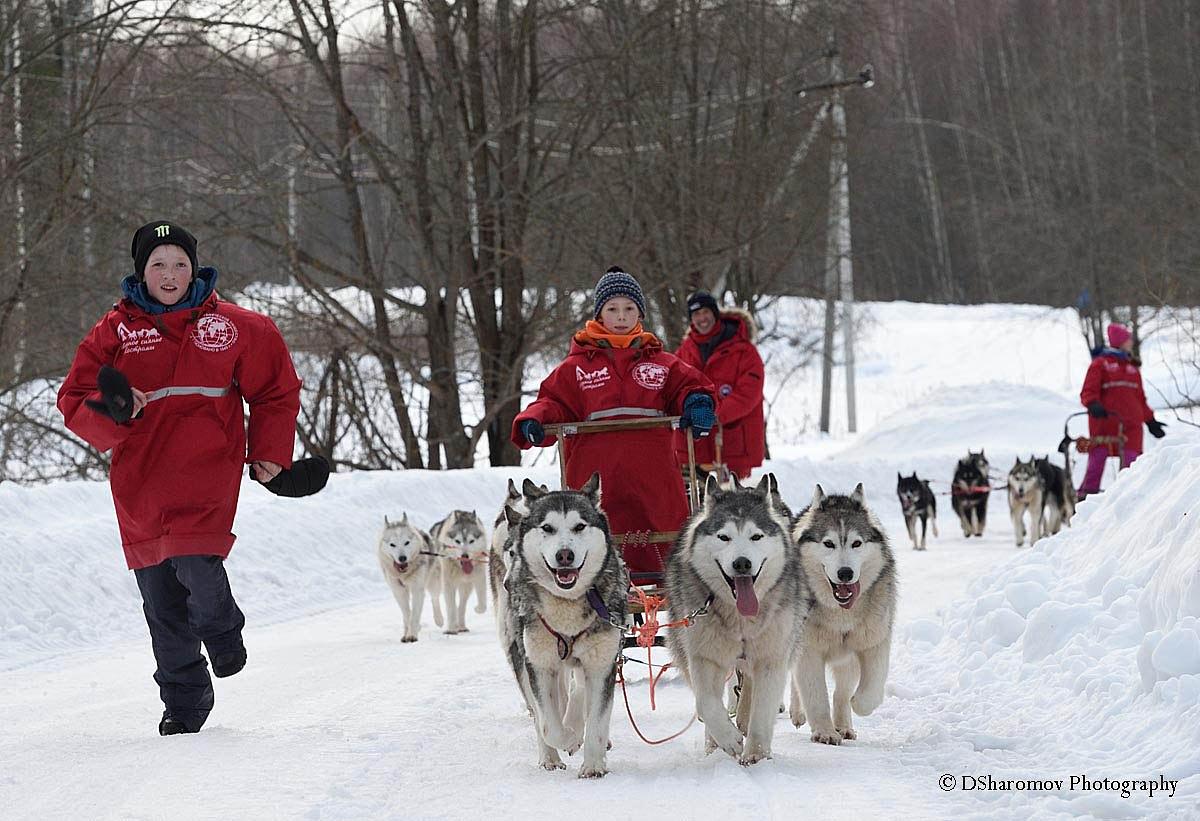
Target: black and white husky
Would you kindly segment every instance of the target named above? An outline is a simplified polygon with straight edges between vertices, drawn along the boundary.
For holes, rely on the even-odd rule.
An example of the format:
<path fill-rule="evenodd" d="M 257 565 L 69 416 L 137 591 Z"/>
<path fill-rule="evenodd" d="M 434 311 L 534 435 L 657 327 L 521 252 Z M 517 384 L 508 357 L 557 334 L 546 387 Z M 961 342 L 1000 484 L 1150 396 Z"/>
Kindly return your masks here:
<path fill-rule="evenodd" d="M 779 502 L 774 476 L 768 473 L 756 488 L 721 489 L 714 475 L 708 478 L 704 503 L 685 526 L 666 564 L 665 579 L 673 621 L 703 610 L 689 626 L 670 629 L 666 640 L 675 661 L 694 693 L 697 713 L 705 725 L 706 752 L 718 747 L 747 765 L 770 757 L 774 724 L 787 680 L 788 666 L 813 600 L 791 538 L 789 513 Z M 735 671 L 741 674 L 741 692 L 737 702 L 736 725 L 731 722 L 722 699 L 724 681 Z"/>
<path fill-rule="evenodd" d="M 982 537 L 986 522 L 987 509 L 990 492 L 989 464 L 982 449 L 977 455 L 969 451 L 967 457 L 958 461 L 952 481 L 952 508 L 959 517 L 965 537 L 975 536 Z"/>
<path fill-rule="evenodd" d="M 1016 546 L 1021 547 L 1024 543 L 1026 532 L 1024 522 L 1025 514 L 1029 516 L 1029 542 L 1031 546 L 1042 537 L 1043 508 L 1046 490 L 1042 474 L 1032 457 L 1028 462 L 1022 462 L 1018 457 L 1007 475 L 1008 499 Z"/>
<path fill-rule="evenodd" d="M 897 604 L 896 566 L 888 541 L 875 515 L 865 506 L 863 488 L 860 483 L 850 495 L 826 495 L 818 484 L 811 504 L 801 515 L 793 531 L 805 574 L 814 592 L 814 603 L 804 627 L 792 673 L 791 718 L 797 728 L 808 721 L 813 742 L 836 745 L 856 737 L 850 712 L 866 717 L 883 701 L 890 660 L 890 645 Z M 825 668 L 831 667 L 835 684 L 831 714 Z"/>
<path fill-rule="evenodd" d="M 440 628 L 443 624 L 443 617 L 439 604 L 439 579 L 432 541 L 427 533 L 410 524 L 406 512 L 397 523 L 385 518 L 385 524 L 377 543 L 377 555 L 383 575 L 401 610 L 404 630 L 401 642 L 417 642 L 421 623 L 421 615 L 425 594 L 429 593 L 432 603 L 435 624 Z"/>
<path fill-rule="evenodd" d="M 483 523 L 474 511 L 456 510 L 430 528 L 430 534 L 436 549 L 442 556 L 440 563 L 441 587 L 446 609 L 446 634 L 466 632 L 465 616 L 467 601 L 473 591 L 477 597 L 475 611 L 481 613 L 486 609 L 487 575 L 479 560 L 487 557 Z"/>
<path fill-rule="evenodd" d="M 1064 525 L 1069 526 L 1075 511 L 1076 495 L 1072 480 L 1065 469 L 1051 463 L 1048 456 L 1034 459 L 1041 475 L 1045 491 L 1043 508 L 1044 512 L 1043 531 L 1055 535 Z"/>
<path fill-rule="evenodd" d="M 928 523 L 932 521 L 934 537 L 939 536 L 936 518 L 936 497 L 929 485 L 928 481 L 919 479 L 914 471 L 911 477 L 902 476 L 897 472 L 897 492 L 906 524 L 907 530 L 915 550 L 925 550 Z M 920 537 L 917 536 L 916 524 L 919 517 L 920 523 Z"/>
<path fill-rule="evenodd" d="M 611 537 L 607 520 L 600 508 L 600 476 L 595 473 L 580 491 L 554 491 L 524 498 L 529 511 L 524 515 L 506 507 L 512 562 L 507 578 L 509 635 L 513 637 L 505 652 L 534 716 L 540 765 L 546 769 L 564 769 L 559 750 L 572 754 L 582 746 L 584 755 L 579 777 L 591 778 L 605 775 L 617 657 L 621 647 L 629 584 L 628 574 Z M 569 688 L 567 682 L 574 672 L 578 687 Z M 567 705 L 561 704 L 561 694 L 571 690 Z"/>

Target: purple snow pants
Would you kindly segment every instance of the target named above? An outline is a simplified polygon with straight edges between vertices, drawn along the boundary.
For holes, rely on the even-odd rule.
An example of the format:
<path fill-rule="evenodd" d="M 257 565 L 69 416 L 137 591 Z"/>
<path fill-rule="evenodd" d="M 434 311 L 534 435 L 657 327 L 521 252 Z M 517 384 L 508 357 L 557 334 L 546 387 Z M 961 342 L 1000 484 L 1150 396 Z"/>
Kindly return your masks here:
<path fill-rule="evenodd" d="M 1088 461 L 1084 479 L 1078 491 L 1080 497 L 1101 491 L 1100 485 L 1105 465 L 1109 454 L 1107 448 L 1099 447 L 1088 452 Z M 1121 465 L 1122 469 L 1133 463 L 1140 454 L 1136 451 L 1125 448 Z"/>

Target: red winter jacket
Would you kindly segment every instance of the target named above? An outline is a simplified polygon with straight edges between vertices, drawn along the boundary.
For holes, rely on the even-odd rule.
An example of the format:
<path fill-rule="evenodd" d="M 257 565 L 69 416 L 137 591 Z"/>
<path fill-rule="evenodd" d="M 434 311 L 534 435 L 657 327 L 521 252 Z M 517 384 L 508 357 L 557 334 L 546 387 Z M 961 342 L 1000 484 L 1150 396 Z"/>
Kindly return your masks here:
<path fill-rule="evenodd" d="M 685 335 L 676 356 L 699 369 L 711 380 L 718 394 L 717 414 L 722 427 L 722 459 L 732 472 L 743 478 L 748 477 L 752 469 L 762 464 L 765 448 L 765 430 L 763 409 L 764 369 L 762 360 L 754 344 L 757 328 L 749 313 L 736 308 L 722 310 L 720 321 L 709 334 L 701 336 L 692 329 Z M 696 441 L 695 452 L 697 463 L 706 464 L 715 462 L 715 435 Z M 680 464 L 687 464 L 686 439 L 677 435 L 675 445 L 677 458 Z M 723 335 L 728 337 L 718 342 L 705 361 L 702 355 L 701 344 L 719 340 Z"/>
<path fill-rule="evenodd" d="M 1141 454 L 1143 446 L 1143 424 L 1154 418 L 1153 410 L 1147 404 L 1139 369 L 1124 352 L 1103 347 L 1094 357 L 1086 375 L 1080 395 L 1081 403 L 1085 406 L 1098 401 L 1109 413 L 1108 417 L 1098 419 L 1089 416 L 1089 436 L 1116 436 L 1118 432 L 1118 417 L 1124 427 L 1125 449 Z M 1119 455 L 1115 444 L 1110 446 L 1110 455 Z"/>
<path fill-rule="evenodd" d="M 681 414 L 685 397 L 696 392 L 713 396 L 711 385 L 701 373 L 664 350 L 654 338 L 645 347 L 620 349 L 593 347 L 573 340 L 569 355 L 542 381 L 537 399 L 515 418 L 511 440 L 523 449 L 531 447 L 519 430 L 522 422 L 534 418 L 543 424 Z M 689 514 L 686 492 L 672 452 L 672 432 L 665 428 L 581 434 L 565 440 L 567 485 L 579 489 L 596 470 L 601 474 L 601 500 L 613 533 L 678 530 Z M 659 572 L 671 545 L 645 545 L 624 551 L 626 563 L 632 572 Z M 541 446 L 554 445 L 556 437 L 548 436 Z"/>
<path fill-rule="evenodd" d="M 68 428 L 102 452 L 113 449 L 109 479 L 126 559 L 131 569 L 153 566 L 170 557 L 184 555 L 228 555 L 236 536 L 231 532 L 244 464 L 260 459 L 291 466 L 300 384 L 281 333 L 268 317 L 221 300 L 213 292 L 198 308 L 151 315 L 126 298 L 109 311 L 81 342 L 57 401 Z M 148 394 L 151 400 L 138 417 L 123 426 L 86 406 L 83 400 L 96 397 L 97 370 L 108 363 L 124 373 L 132 386 Z M 250 406 L 248 436 L 243 415 L 243 398 Z"/>

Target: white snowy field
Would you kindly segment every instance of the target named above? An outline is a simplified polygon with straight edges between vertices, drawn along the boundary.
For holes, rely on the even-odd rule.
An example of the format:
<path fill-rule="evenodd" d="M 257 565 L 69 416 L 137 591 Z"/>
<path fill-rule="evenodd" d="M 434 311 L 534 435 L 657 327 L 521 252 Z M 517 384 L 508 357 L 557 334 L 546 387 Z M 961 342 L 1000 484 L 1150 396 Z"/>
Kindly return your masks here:
<path fill-rule="evenodd" d="M 469 634 L 445 637 L 426 619 L 419 643 L 400 644 L 401 615 L 379 575 L 373 544 L 385 512 L 428 525 L 454 508 L 477 509 L 490 524 L 510 476 L 555 483 L 558 471 L 544 457 L 535 468 L 337 475 L 318 497 L 285 501 L 247 482 L 235 529 L 240 537 L 228 563 L 235 594 L 247 615 L 248 667 L 234 678 L 216 681 L 217 706 L 201 734 L 159 738 L 155 729 L 161 711 L 137 588 L 123 564 L 106 484 L 67 481 L 41 487 L 0 486 L 0 808 L 4 818 L 270 818 L 293 819 L 577 817 L 788 818 L 819 812 L 845 818 L 1199 818 L 1200 803 L 1200 436 L 1165 412 L 1169 435 L 1080 509 L 1074 527 L 1031 548 L 1014 546 L 1003 494 L 993 494 L 986 537 L 965 541 L 944 497 L 939 497 L 940 535 L 923 554 L 910 550 L 894 493 L 896 471 L 948 482 L 957 456 L 983 447 L 1001 474 L 1018 454 L 1054 452 L 1065 416 L 1075 410 L 1085 357 L 1058 314 L 1022 307 L 872 306 L 876 314 L 860 349 L 860 436 L 817 441 L 798 436 L 771 464 L 790 503 L 802 507 L 816 482 L 840 492 L 863 480 L 896 550 L 901 593 L 887 698 L 873 716 L 856 719 L 860 739 L 835 748 L 813 744 L 781 715 L 772 760 L 745 769 L 719 753 L 705 757 L 699 724 L 675 741 L 649 747 L 634 735 L 618 690 L 608 778 L 577 781 L 575 758 L 564 773 L 537 769 L 532 728 L 496 640 L 492 615 L 468 613 Z M 662 737 L 684 726 L 693 711 L 690 691 L 667 673 L 651 713 L 643 668 L 628 663 L 630 708 L 646 736 Z M 775 413 L 811 402 L 802 373 L 784 387 L 800 399 L 775 405 Z M 994 341 L 979 356 L 954 358 L 980 332 Z M 1151 797 L 1145 783 L 1106 788 L 1103 781 L 1177 781 Z"/>

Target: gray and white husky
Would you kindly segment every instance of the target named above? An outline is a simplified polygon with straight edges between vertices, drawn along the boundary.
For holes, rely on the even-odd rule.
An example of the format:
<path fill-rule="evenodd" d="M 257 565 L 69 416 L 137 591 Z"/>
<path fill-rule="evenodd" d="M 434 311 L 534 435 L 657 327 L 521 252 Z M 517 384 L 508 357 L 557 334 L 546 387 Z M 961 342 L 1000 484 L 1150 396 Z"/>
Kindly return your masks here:
<path fill-rule="evenodd" d="M 584 755 L 579 777 L 601 777 L 605 774 L 617 658 L 622 640 L 622 626 L 626 615 L 629 578 L 600 507 L 600 475 L 594 474 L 580 491 L 556 491 L 525 497 L 528 513 L 523 516 L 510 508 L 506 509 L 513 563 L 507 578 L 509 634 L 514 638 L 505 650 L 523 694 L 533 710 L 540 766 L 549 770 L 564 768 L 558 750 L 572 754 L 582 746 Z M 573 674 L 579 685 L 571 690 L 565 707 L 560 698 Z"/>
<path fill-rule="evenodd" d="M 863 488 L 860 483 L 850 495 L 826 495 L 818 484 L 811 504 L 801 515 L 793 531 L 805 573 L 813 590 L 815 603 L 807 619 L 793 667 L 790 713 L 794 726 L 809 723 L 812 741 L 834 745 L 855 737 L 850 710 L 862 716 L 870 715 L 883 699 L 889 666 L 891 638 L 897 603 L 896 570 L 890 545 L 875 515 L 865 506 Z M 835 685 L 832 714 L 826 681 L 826 665 L 832 668 Z"/>
<path fill-rule="evenodd" d="M 1007 475 L 1008 499 L 1016 546 L 1023 546 L 1026 534 L 1024 518 L 1027 513 L 1030 521 L 1029 533 L 1031 546 L 1041 538 L 1041 533 L 1046 490 L 1042 474 L 1032 457 L 1028 462 L 1022 462 L 1018 457 Z"/>
<path fill-rule="evenodd" d="M 664 575 L 673 621 L 706 609 L 690 626 L 670 629 L 666 640 L 675 661 L 695 695 L 697 713 L 705 725 L 707 753 L 718 747 L 748 765 L 770 757 L 775 717 L 786 685 L 788 666 L 813 600 L 790 535 L 790 520 L 786 509 L 779 504 L 775 477 L 768 473 L 755 488 L 722 489 L 713 476 L 708 479 L 704 503 L 688 522 L 668 559 Z M 731 721 L 722 700 L 724 682 L 734 670 L 742 676 L 741 692 L 737 702 L 736 725 Z"/>
<path fill-rule="evenodd" d="M 476 612 L 485 612 L 487 575 L 479 560 L 486 556 L 484 525 L 474 511 L 455 510 L 448 516 L 431 527 L 430 534 L 436 549 L 443 557 L 440 562 L 441 587 L 446 609 L 446 634 L 466 632 L 465 616 L 467 599 L 473 591 L 477 596 Z"/>
<path fill-rule="evenodd" d="M 429 592 L 432 603 L 435 625 L 443 626 L 443 617 L 439 603 L 439 579 L 432 541 L 428 534 L 409 523 L 406 512 L 398 522 L 390 521 L 385 515 L 385 524 L 377 542 L 377 555 L 385 580 L 401 609 L 404 631 L 401 642 L 417 642 L 421 623 L 421 615 L 425 594 Z"/>
<path fill-rule="evenodd" d="M 537 485 L 527 478 L 523 481 L 522 489 L 518 489 L 513 480 L 509 479 L 505 501 L 495 521 L 489 550 L 488 579 L 492 594 L 493 609 L 502 648 L 507 648 L 513 639 L 508 611 L 509 596 L 507 586 L 507 577 L 513 563 L 513 541 L 508 539 L 510 526 L 509 518 L 516 520 L 528 513 L 530 501 L 548 493 L 547 485 Z"/>
<path fill-rule="evenodd" d="M 1034 459 L 1042 478 L 1044 489 L 1044 514 L 1043 531 L 1055 535 L 1064 525 L 1069 526 L 1075 511 L 1076 493 L 1068 472 L 1063 468 L 1051 463 L 1048 456 Z"/>

